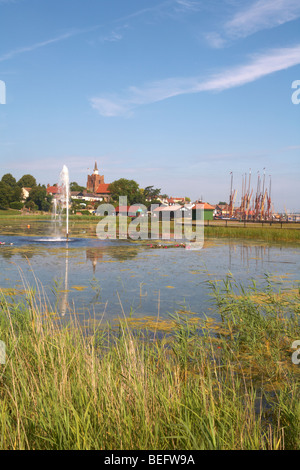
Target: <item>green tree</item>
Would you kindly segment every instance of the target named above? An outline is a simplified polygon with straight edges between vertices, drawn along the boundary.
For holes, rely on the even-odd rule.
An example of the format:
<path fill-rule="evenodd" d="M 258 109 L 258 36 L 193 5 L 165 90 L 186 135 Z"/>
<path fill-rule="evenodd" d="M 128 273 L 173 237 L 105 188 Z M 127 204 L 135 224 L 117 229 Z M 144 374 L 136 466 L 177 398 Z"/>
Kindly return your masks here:
<path fill-rule="evenodd" d="M 10 203 L 9 196 L 9 195 L 11 188 L 7 185 L 1 181 L 0 182 L 0 208 L 3 209 L 7 209 L 9 206 L 9 201 Z"/>
<path fill-rule="evenodd" d="M 11 198 L 10 202 L 21 202 L 22 198 L 22 189 L 17 185 L 13 188 L 11 188 Z"/>
<path fill-rule="evenodd" d="M 36 180 L 33 176 L 29 174 L 24 174 L 17 183 L 19 187 L 33 188 L 33 187 L 37 186 L 37 184 Z"/>
<path fill-rule="evenodd" d="M 35 204 L 33 200 L 30 200 L 25 203 L 25 207 L 31 210 L 32 211 L 38 210 L 38 208 L 36 204 Z"/>
<path fill-rule="evenodd" d="M 13 209 L 20 210 L 24 207 L 24 203 L 16 201 L 14 201 L 10 203 L 10 208 Z"/>
<path fill-rule="evenodd" d="M 3 176 L 0 182 L 0 204 L 2 208 L 7 208 L 9 207 L 11 203 L 15 202 L 19 203 L 21 200 L 21 196 L 22 192 L 15 179 L 10 173 L 4 175 Z"/>
<path fill-rule="evenodd" d="M 44 211 L 48 211 L 51 209 L 52 197 L 52 196 L 48 194 L 45 187 L 40 185 L 36 185 L 38 186 L 33 187 L 30 192 L 25 204 L 26 207 L 33 207 L 33 203 L 34 203 L 38 210 Z"/>
<path fill-rule="evenodd" d="M 13 174 L 8 173 L 2 176 L 1 182 L 11 187 L 11 188 L 15 188 L 17 184 L 16 179 L 11 175 Z"/>
<path fill-rule="evenodd" d="M 161 189 L 155 188 L 152 186 L 148 186 L 144 188 L 143 193 L 145 200 L 146 201 L 155 202 L 160 194 Z"/>
<path fill-rule="evenodd" d="M 129 180 L 122 178 L 109 184 L 109 189 L 113 203 L 119 203 L 119 197 L 126 196 L 128 205 L 131 205 L 137 203 L 143 203 L 144 199 L 143 195 L 140 190 L 139 186 L 137 182 L 133 180 Z"/>
<path fill-rule="evenodd" d="M 78 185 L 78 183 L 76 182 L 71 182 L 70 185 L 70 191 L 75 191 L 73 192 L 79 191 L 80 191 L 80 192 L 85 190 L 86 188 L 83 186 Z"/>

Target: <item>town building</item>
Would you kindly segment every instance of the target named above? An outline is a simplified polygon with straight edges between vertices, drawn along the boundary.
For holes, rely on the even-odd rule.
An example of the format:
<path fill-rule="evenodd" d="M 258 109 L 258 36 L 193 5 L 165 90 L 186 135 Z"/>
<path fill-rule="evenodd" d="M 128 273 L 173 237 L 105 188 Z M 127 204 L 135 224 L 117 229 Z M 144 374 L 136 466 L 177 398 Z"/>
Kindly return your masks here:
<path fill-rule="evenodd" d="M 186 202 L 184 197 L 169 197 L 171 198 L 167 198 L 167 202 L 170 206 L 172 205 L 185 204 L 185 202 Z"/>
<path fill-rule="evenodd" d="M 161 218 L 165 217 L 161 214 L 167 214 L 166 217 L 170 217 L 170 219 L 178 218 L 182 218 L 183 212 L 185 217 L 191 217 L 193 204 L 187 204 L 183 206 L 182 204 L 173 204 L 166 206 L 167 205 L 162 205 L 158 207 L 153 210 L 153 215 L 155 216 L 157 215 Z"/>
<path fill-rule="evenodd" d="M 58 186 L 56 185 L 50 186 L 52 185 L 47 184 L 47 189 L 46 187 L 47 194 L 54 196 L 56 196 L 60 194 L 61 190 L 62 189 Z"/>
<path fill-rule="evenodd" d="M 27 187 L 22 187 L 22 200 L 24 203 L 29 196 L 29 194 L 31 190 L 31 188 Z"/>
<path fill-rule="evenodd" d="M 97 162 L 95 162 L 94 170 L 93 171 L 92 175 L 88 175 L 87 182 L 87 191 L 94 193 L 96 192 L 100 184 L 104 184 L 104 175 L 99 175 L 98 167 L 97 166 Z"/>
<path fill-rule="evenodd" d="M 204 211 L 204 220 L 213 220 L 214 216 L 215 206 L 208 204 L 210 203 L 203 202 L 202 203 L 196 204 L 193 205 L 192 212 L 192 219 L 195 220 L 197 219 L 197 215 L 196 211 L 199 210 L 203 209 Z"/>
<path fill-rule="evenodd" d="M 109 184 L 105 183 L 104 179 L 104 175 L 99 175 L 98 167 L 97 166 L 97 162 L 95 162 L 94 170 L 93 171 L 92 175 L 88 175 L 87 184 L 87 192 L 89 192 L 93 194 L 96 198 L 96 199 L 101 201 L 108 202 L 110 199 Z"/>

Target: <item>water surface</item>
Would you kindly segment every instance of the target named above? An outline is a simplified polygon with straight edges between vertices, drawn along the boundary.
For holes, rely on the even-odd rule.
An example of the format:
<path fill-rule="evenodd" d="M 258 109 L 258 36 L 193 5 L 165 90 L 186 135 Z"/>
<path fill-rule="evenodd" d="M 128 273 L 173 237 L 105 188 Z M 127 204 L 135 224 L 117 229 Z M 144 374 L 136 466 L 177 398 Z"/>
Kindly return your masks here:
<path fill-rule="evenodd" d="M 210 313 L 214 315 L 210 294 L 209 280 L 214 280 L 221 283 L 227 276 L 231 276 L 247 287 L 254 279 L 261 288 L 267 283 L 267 274 L 271 274 L 271 279 L 284 287 L 298 285 L 300 276 L 300 248 L 282 244 L 272 245 L 239 240 L 207 239 L 202 250 L 191 251 L 176 247 L 151 249 L 150 244 L 126 241 L 100 240 L 96 238 L 78 238 L 72 237 L 69 243 L 47 237 L 42 230 L 35 236 L 2 235 L 0 241 L 6 243 L 0 246 L 0 286 L 3 291 L 14 288 L 21 292 L 25 285 L 32 286 L 41 294 L 46 297 L 50 304 L 62 314 L 67 316 L 71 312 L 76 312 L 83 321 L 91 316 L 105 320 L 111 320 L 124 315 L 138 318 L 148 316 L 164 318 L 177 310 L 188 309 L 200 316 Z"/>

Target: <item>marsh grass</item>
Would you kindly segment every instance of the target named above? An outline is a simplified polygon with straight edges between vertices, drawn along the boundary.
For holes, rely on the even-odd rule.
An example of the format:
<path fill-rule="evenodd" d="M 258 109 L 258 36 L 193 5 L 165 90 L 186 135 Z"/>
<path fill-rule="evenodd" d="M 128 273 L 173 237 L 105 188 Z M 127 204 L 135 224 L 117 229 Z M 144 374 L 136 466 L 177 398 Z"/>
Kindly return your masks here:
<path fill-rule="evenodd" d="M 95 325 L 92 331 L 86 331 L 79 323 L 75 314 L 66 322 L 50 309 L 41 289 L 35 292 L 27 286 L 22 302 L 3 293 L 1 298 L 0 339 L 6 344 L 6 361 L 0 368 L 0 449 L 149 449 L 163 450 L 228 449 L 299 449 L 299 366 L 292 363 L 292 341 L 300 339 L 299 324 L 299 291 L 283 297 L 269 286 L 260 298 L 255 286 L 246 292 L 231 279 L 226 279 L 223 285 L 211 283 L 213 299 L 219 314 L 216 318 L 200 317 L 186 311 L 177 312 L 166 319 L 147 319 L 145 323 L 122 317 L 116 326 Z"/>
<path fill-rule="evenodd" d="M 232 238 L 237 239 L 237 238 L 266 241 L 267 242 L 300 242 L 300 232 L 299 228 L 291 228 L 286 226 L 281 228 L 274 226 L 271 227 L 267 225 L 263 227 L 244 226 L 242 224 L 240 226 L 228 225 L 228 227 L 215 225 L 205 226 L 204 231 L 205 237 L 228 238 Z"/>
<path fill-rule="evenodd" d="M 282 228 L 275 224 L 270 225 L 266 223 L 262 226 L 258 223 L 243 223 L 229 221 L 226 227 L 223 221 L 214 220 L 205 222 L 204 232 L 205 238 L 226 238 L 245 239 L 270 242 L 299 243 L 300 239 L 300 233 L 299 224 L 294 223 L 283 224 Z M 47 223 L 51 222 L 51 214 L 22 215 L 17 211 L 0 211 L 0 223 L 2 235 L 40 235 L 42 234 L 49 235 L 49 227 Z M 74 215 L 70 214 L 70 232 L 72 237 L 84 237 L 97 238 L 96 225 L 104 218 L 90 215 Z M 173 239 L 174 229 L 174 220 L 171 220 L 169 230 L 170 239 Z M 151 221 L 149 217 L 148 224 L 148 236 L 151 240 Z M 117 216 L 116 223 L 117 238 L 118 237 L 119 219 Z M 160 237 L 162 234 L 162 224 L 160 220 L 159 225 L 159 229 Z M 128 217 L 127 221 L 128 225 L 132 222 L 132 218 Z M 30 224 L 30 229 L 26 228 Z M 193 230 L 196 230 L 194 225 Z"/>

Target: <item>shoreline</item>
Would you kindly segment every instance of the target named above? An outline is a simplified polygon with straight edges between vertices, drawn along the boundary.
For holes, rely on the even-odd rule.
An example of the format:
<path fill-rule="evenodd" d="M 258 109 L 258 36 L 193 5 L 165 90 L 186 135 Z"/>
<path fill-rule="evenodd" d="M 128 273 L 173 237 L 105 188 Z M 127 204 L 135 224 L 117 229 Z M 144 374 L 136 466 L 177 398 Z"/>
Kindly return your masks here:
<path fill-rule="evenodd" d="M 266 242 L 271 243 L 278 242 L 289 243 L 300 243 L 300 227 L 295 229 L 294 224 L 287 226 L 279 227 L 274 225 L 261 227 L 260 225 L 254 227 L 252 223 L 245 227 L 243 223 L 239 226 L 235 223 L 226 226 L 218 224 L 210 224 L 204 226 L 204 239 L 218 238 L 223 239 L 251 240 L 259 242 Z M 5 216 L 0 216 L 0 235 L 17 235 L 34 236 L 41 235 L 41 228 L 37 226 L 44 223 L 51 224 L 51 216 Z M 70 236 L 82 238 L 97 238 L 96 233 L 96 225 L 101 220 L 91 216 L 76 217 L 78 216 L 70 216 L 69 225 L 70 223 Z M 149 239 L 137 240 L 136 243 L 151 242 L 156 242 L 149 237 Z M 171 238 L 174 226 L 171 222 L 170 226 L 171 230 Z M 160 238 L 156 241 L 165 241 Z M 42 236 L 48 236 L 45 232 Z"/>

